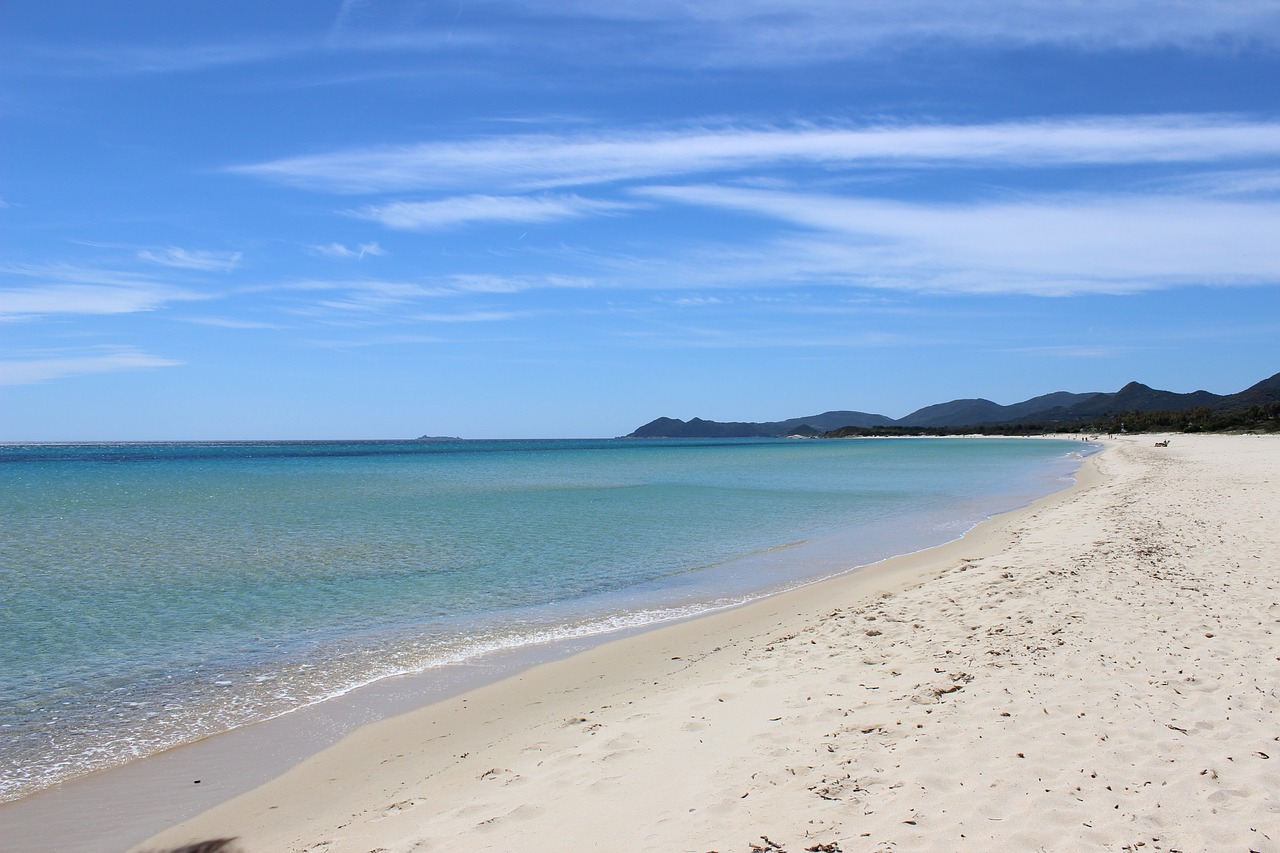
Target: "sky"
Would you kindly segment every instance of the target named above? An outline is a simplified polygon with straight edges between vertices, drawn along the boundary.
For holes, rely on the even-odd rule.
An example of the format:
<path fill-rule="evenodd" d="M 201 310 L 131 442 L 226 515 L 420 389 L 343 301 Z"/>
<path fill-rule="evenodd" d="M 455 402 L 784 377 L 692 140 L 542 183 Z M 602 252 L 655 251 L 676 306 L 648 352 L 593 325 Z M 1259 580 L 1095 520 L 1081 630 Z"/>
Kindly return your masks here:
<path fill-rule="evenodd" d="M 974 396 L 1008 404 L 1051 391 L 1114 391 L 1133 379 L 1164 390 L 1234 393 L 1280 370 L 1280 6 L 1272 0 L 421 0 L 0 0 L 0 441 L 567 437 L 619 436 L 658 416 L 768 422 L 844 408 L 899 417 L 928 404 Z"/>

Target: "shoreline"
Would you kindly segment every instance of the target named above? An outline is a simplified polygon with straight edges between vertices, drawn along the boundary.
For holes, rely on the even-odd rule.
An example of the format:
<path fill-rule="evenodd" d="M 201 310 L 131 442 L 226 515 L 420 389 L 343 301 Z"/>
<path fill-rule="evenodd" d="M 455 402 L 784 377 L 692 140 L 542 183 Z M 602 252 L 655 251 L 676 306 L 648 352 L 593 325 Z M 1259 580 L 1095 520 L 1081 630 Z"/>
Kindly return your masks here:
<path fill-rule="evenodd" d="M 551 509 L 587 494 L 586 514 L 549 513 L 551 524 L 528 524 L 530 560 L 507 559 L 524 548 L 503 546 L 483 559 L 484 572 L 436 571 L 435 536 L 421 537 L 412 523 L 364 523 L 349 524 L 342 511 L 311 522 L 317 531 L 364 538 L 332 550 L 336 561 L 274 525 L 287 548 L 264 547 L 225 511 L 209 516 L 202 545 L 189 549 L 186 536 L 138 540 L 149 553 L 132 557 L 137 564 L 158 567 L 153 579 L 126 571 L 103 581 L 103 597 L 59 591 L 55 574 L 37 572 L 34 593 L 16 599 L 15 677 L 41 688 L 26 701 L 4 701 L 12 759 L 0 775 L 0 801 L 16 801 L 73 779 L 328 701 L 378 681 L 477 659 L 499 650 L 665 622 L 736 604 L 949 540 L 986 518 L 1063 487 L 1082 454 L 1051 443 L 995 450 L 990 441 L 924 441 L 915 448 L 837 446 L 795 451 L 776 442 L 747 442 L 772 447 L 701 451 L 680 461 L 667 442 L 651 457 L 613 442 L 553 442 L 561 451 L 620 450 L 618 454 L 568 459 L 617 459 L 618 466 L 590 464 L 583 475 L 607 490 L 599 501 L 569 483 Z M 784 486 L 762 469 L 752 474 L 767 491 L 781 487 L 776 503 L 747 488 L 726 501 L 698 499 L 696 489 L 682 489 L 682 512 L 665 509 L 662 495 L 646 508 L 644 493 L 610 489 L 616 467 L 645 486 L 661 488 L 668 478 L 734 482 L 734 467 L 714 464 L 721 454 L 751 456 L 776 466 Z M 448 506 L 395 511 L 440 522 L 448 566 L 507 538 L 500 497 L 493 508 L 455 524 Z M 895 491 L 863 486 L 896 457 L 990 458 L 994 464 L 936 471 L 920 465 L 919 486 Z M 375 455 L 373 462 L 332 461 L 323 449 L 306 442 L 302 451 L 284 453 L 285 463 L 218 457 L 223 478 L 244 477 L 319 454 L 323 470 L 382 463 L 380 451 L 343 446 L 341 455 Z M 80 551 L 133 554 L 134 543 L 114 540 L 109 514 L 88 518 Z M 16 517 L 12 540 L 38 548 L 48 530 L 38 511 Z M 639 539 L 615 536 L 616 517 L 640 511 L 666 524 L 639 524 Z M 869 470 L 825 471 L 804 459 L 875 457 Z M 119 612 L 122 631 L 133 629 L 135 646 L 93 636 Z M 265 599 L 249 595 L 262 572 L 292 584 Z M 95 456 L 36 460 L 35 472 L 64 462 L 93 463 Z M 416 469 L 454 457 L 429 454 L 393 469 Z M 115 658 L 73 653 L 101 646 L 125 649 Z M 1019 456 L 1046 456 L 1038 467 L 1018 473 Z M 656 471 L 634 470 L 647 457 L 670 463 Z M 188 613 L 213 628 L 191 637 Z M 38 707 L 42 695 L 60 695 L 47 714 Z M 519 462 L 560 458 L 531 456 L 518 440 Z M 125 455 L 119 461 L 152 463 L 152 454 Z M 280 614 L 291 627 L 276 631 L 273 614 Z M 36 488 L 55 505 L 61 492 Z M 47 543 L 54 561 L 65 540 Z M 477 517 L 498 521 L 487 534 Z M 100 536 L 87 532 L 95 520 L 104 525 Z M 23 607 L 47 595 L 49 606 Z M 79 619 L 76 608 L 86 608 L 95 618 Z M 376 564 L 389 553 L 391 571 Z M 496 459 L 466 452 L 464 459 Z M 535 563 L 551 570 L 523 571 Z M 67 630 L 49 632 L 61 619 Z"/>
<path fill-rule="evenodd" d="M 877 849 L 872 804 L 888 796 L 909 803 L 918 778 L 893 782 L 885 755 L 826 766 L 855 727 L 862 740 L 929 743 L 926 732 L 978 691 L 986 659 L 955 670 L 953 655 L 966 656 L 964 638 L 936 636 L 951 621 L 937 597 L 962 581 L 1016 590 L 1022 571 L 995 572 L 994 562 L 1045 561 L 1044 542 L 1028 553 L 1026 540 L 1039 537 L 1057 548 L 1048 563 L 1071 555 L 1060 524 L 1094 527 L 1107 518 L 1099 501 L 1132 508 L 1152 458 L 1151 436 L 1140 436 L 1085 459 L 1074 485 L 982 523 L 958 540 L 738 607 L 624 636 L 363 728 L 262 786 L 154 837 L 134 850 L 158 850 L 205 838 L 239 835 L 245 850 L 509 849 L 514 837 L 527 849 L 743 849 L 765 834 L 799 848 L 833 842 L 843 850 Z M 1251 822 L 1250 849 L 1272 850 L 1279 832 L 1276 800 L 1236 785 L 1239 807 L 1261 816 Z M 960 849 L 964 842 L 941 841 L 916 801 L 910 816 L 890 823 L 907 849 Z M 895 600 L 912 607 L 912 635 L 946 644 L 945 654 L 893 652 L 903 620 L 885 612 Z M 1280 445 L 1268 438 L 1174 436 L 1173 457 L 1184 444 L 1262 442 L 1265 474 L 1274 474 Z M 929 785 L 951 784 L 947 802 L 962 806 L 964 797 L 944 768 L 928 766 Z M 1273 664 L 1257 678 L 1274 707 L 1280 673 Z M 971 753 L 949 754 L 934 744 L 926 763 L 971 762 Z M 878 692 L 905 677 L 919 682 L 908 696 Z M 1015 699 L 1008 707 L 995 722 L 1012 728 L 1023 716 Z M 1280 531 L 1264 529 L 1262 546 L 1280 544 Z M 1276 479 L 1264 480 L 1262 502 L 1277 495 Z M 1019 620 L 1040 622 L 1033 605 L 1022 607 Z M 1095 846 L 1111 834 L 1077 839 L 1075 846 Z M 80 819 L 55 807 L 45 815 L 45 830 L 58 815 Z M 1060 568 L 1042 578 L 1046 589 L 1060 584 Z M 857 614 L 857 631 L 832 632 Z M 1026 837 L 986 836 L 1022 847 Z M 1050 832 L 1038 841 L 1052 848 L 1061 835 Z M 136 804 L 138 790 L 126 788 L 119 795 Z M 826 705 L 827 715 L 795 713 Z M 1063 629 L 1044 628 L 1046 643 Z M 638 821 L 650 835 L 630 833 Z M 1041 735 L 1027 743 L 1053 746 Z M 40 820 L 22 822 L 38 834 Z M 1148 849 L 1167 849 L 1157 836 Z M 1018 622 L 1020 640 L 1033 635 Z M 235 775 L 234 764 L 214 771 Z"/>
<path fill-rule="evenodd" d="M 278 716 L 67 780 L 0 806 L 0 851 L 28 849 L 23 839 L 48 843 L 52 830 L 61 850 L 118 850 L 162 828 L 201 813 L 278 776 L 362 726 L 445 700 L 476 688 L 516 677 L 533 667 L 582 653 L 588 649 L 752 606 L 769 599 L 865 571 L 884 561 L 878 561 L 839 570 L 835 576 L 819 576 L 789 588 L 764 590 L 745 601 L 719 605 L 700 612 L 590 635 L 565 637 L 504 650 L 418 673 L 384 678 Z M 942 543 L 904 554 L 892 559 L 906 559 L 951 543 Z M 148 828 L 144 832 L 120 826 L 122 813 L 131 815 L 126 824 Z M 1072 475 L 1077 477 L 1084 467 L 1079 464 Z M 974 526 L 990 523 L 990 517 Z"/>
<path fill-rule="evenodd" d="M 613 670 L 619 657 L 627 659 L 627 681 L 660 683 L 669 665 L 693 654 L 708 654 L 725 633 L 752 635 L 759 621 L 777 619 L 794 610 L 797 616 L 818 608 L 830 597 L 826 591 L 831 585 L 848 585 L 866 597 L 888 593 L 905 584 L 922 582 L 935 571 L 934 562 L 954 559 L 952 551 L 985 551 L 987 538 L 1003 535 L 992 526 L 1009 524 L 1018 516 L 1046 503 L 1057 502 L 1096 483 L 1100 478 L 1090 463 L 1101 454 L 1095 453 L 1085 458 L 1075 472 L 1074 482 L 1029 504 L 989 518 L 949 542 L 901 555 L 748 602 L 669 622 L 584 640 L 580 649 L 564 649 L 551 660 L 526 666 L 500 680 L 485 683 L 466 692 L 444 697 L 395 717 L 380 720 L 351 733 L 339 743 L 290 768 L 280 779 L 336 751 L 366 752 L 357 740 L 373 731 L 402 724 L 416 731 L 468 716 L 477 696 L 494 697 L 505 707 L 508 690 L 535 707 L 541 704 L 542 683 L 551 677 L 557 684 L 544 689 L 549 693 L 574 692 L 583 665 L 592 671 L 588 679 L 609 684 L 614 678 L 602 670 Z M 179 841 L 185 824 L 158 834 L 134 850 L 151 850 L 165 844 L 173 846 L 193 840 Z M 657 669 L 638 674 L 632 666 L 636 656 L 645 656 Z M 247 850 L 276 849 L 276 839 L 269 844 L 248 846 Z M 413 722 L 424 715 L 430 718 L 429 723 Z M 237 799 L 211 811 L 233 806 Z M 237 798 L 255 797 L 257 790 Z"/>
<path fill-rule="evenodd" d="M 242 850 L 744 850 L 766 837 L 783 849 L 1024 849 L 1277 850 L 1280 814 L 1270 757 L 1280 758 L 1280 567 L 1280 522 L 1270 510 L 1280 489 L 1280 443 L 1270 437 L 1174 436 L 1171 448 L 1152 448 L 1153 435 L 1115 442 L 1085 462 L 1076 485 L 981 525 L 953 543 L 727 611 L 611 642 L 360 730 L 269 783 L 149 840 L 140 851 L 235 835 Z"/>

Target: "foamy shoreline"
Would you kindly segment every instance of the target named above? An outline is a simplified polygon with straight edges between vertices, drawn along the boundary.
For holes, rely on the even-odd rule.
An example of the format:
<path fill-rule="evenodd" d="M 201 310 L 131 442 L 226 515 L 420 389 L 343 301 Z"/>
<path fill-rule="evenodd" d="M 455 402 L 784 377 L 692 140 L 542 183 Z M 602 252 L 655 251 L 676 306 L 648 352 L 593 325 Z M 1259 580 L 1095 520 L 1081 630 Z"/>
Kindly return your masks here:
<path fill-rule="evenodd" d="M 747 850 L 766 836 L 786 849 L 1036 849 L 1116 848 L 1142 840 L 1146 849 L 1275 849 L 1280 817 L 1264 754 L 1280 759 L 1277 645 L 1277 527 L 1274 511 L 1280 442 L 1272 438 L 1174 436 L 1172 447 L 1155 450 L 1148 436 L 1121 442 L 1085 465 L 1105 475 L 987 523 L 957 542 L 729 611 L 613 642 L 363 729 L 264 786 L 158 836 L 139 849 L 159 849 L 234 834 L 242 850 L 496 849 Z"/>

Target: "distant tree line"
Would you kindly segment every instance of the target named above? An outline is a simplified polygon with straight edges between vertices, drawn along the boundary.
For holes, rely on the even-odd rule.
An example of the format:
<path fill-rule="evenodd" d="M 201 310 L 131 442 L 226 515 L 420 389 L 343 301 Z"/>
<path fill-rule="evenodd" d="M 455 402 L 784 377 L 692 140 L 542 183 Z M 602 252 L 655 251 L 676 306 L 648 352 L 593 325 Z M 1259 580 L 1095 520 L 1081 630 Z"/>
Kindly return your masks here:
<path fill-rule="evenodd" d="M 1124 432 L 1280 432 L 1280 402 L 1270 402 L 1232 411 L 1216 411 L 1208 407 L 1199 407 L 1186 411 L 1138 411 L 1113 415 L 1106 419 L 1098 421 L 1094 431 L 1111 433 Z"/>
<path fill-rule="evenodd" d="M 1101 415 L 1078 421 L 1028 421 L 1012 423 L 933 427 L 892 426 L 884 427 L 844 427 L 825 433 L 824 437 L 834 438 L 851 437 L 936 436 L 971 434 L 988 435 L 1034 435 L 1065 432 L 1084 432 L 1102 434 L 1164 432 L 1192 433 L 1197 432 L 1280 432 L 1280 402 L 1270 402 L 1231 411 L 1217 411 L 1207 406 L 1181 411 L 1134 411 Z"/>

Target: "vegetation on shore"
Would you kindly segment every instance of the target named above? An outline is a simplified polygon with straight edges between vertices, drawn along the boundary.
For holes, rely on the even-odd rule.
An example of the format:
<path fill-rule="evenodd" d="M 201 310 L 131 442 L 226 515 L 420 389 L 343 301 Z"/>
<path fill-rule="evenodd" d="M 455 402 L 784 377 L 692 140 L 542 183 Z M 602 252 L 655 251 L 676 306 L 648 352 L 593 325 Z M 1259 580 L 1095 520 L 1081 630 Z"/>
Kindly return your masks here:
<path fill-rule="evenodd" d="M 867 427 L 849 426 L 826 432 L 822 437 L 835 438 L 879 436 L 935 436 L 969 434 L 992 435 L 1035 435 L 1066 432 L 1101 434 L 1169 432 L 1189 433 L 1200 432 L 1226 433 L 1231 432 L 1280 433 L 1280 402 L 1270 402 L 1232 411 L 1218 411 L 1206 406 L 1184 411 L 1157 410 L 1151 411 L 1138 410 L 1072 422 L 1041 421 L 937 427 L 915 427 L 907 426 Z"/>

